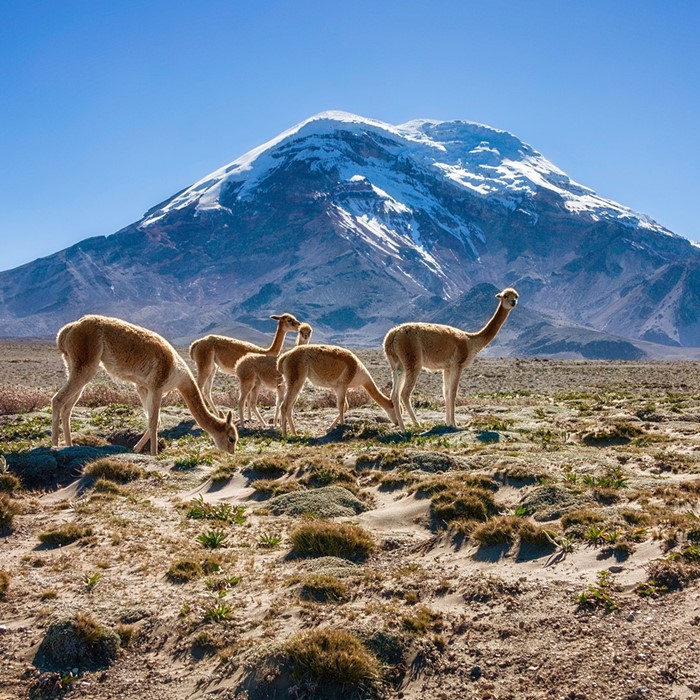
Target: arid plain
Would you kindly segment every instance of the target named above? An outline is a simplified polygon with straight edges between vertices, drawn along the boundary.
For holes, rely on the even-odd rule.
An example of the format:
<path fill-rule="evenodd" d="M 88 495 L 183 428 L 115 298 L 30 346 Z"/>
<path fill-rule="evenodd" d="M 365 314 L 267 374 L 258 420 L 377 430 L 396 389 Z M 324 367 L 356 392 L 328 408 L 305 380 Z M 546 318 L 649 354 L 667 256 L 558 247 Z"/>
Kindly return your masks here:
<path fill-rule="evenodd" d="M 0 449 L 8 465 L 0 477 L 0 655 L 0 698 L 340 698 L 363 697 L 462 699 L 661 700 L 699 697 L 700 684 L 700 364 L 693 362 L 595 362 L 482 358 L 461 378 L 456 430 L 445 427 L 440 375 L 423 373 L 413 399 L 423 426 L 400 434 L 362 391 L 352 394 L 346 423 L 328 433 L 336 409 L 331 394 L 306 386 L 294 413 L 300 436 L 284 442 L 275 429 L 248 424 L 234 456 L 220 454 L 173 394 L 163 409 L 160 456 L 137 455 L 129 450 L 146 427 L 134 389 L 99 374 L 72 415 L 76 447 L 50 450 L 50 401 L 65 374 L 54 344 L 46 342 L 0 343 Z M 382 389 L 389 389 L 388 365 L 379 350 L 359 353 Z M 238 393 L 232 378 L 218 373 L 214 383 L 218 405 L 235 407 Z"/>

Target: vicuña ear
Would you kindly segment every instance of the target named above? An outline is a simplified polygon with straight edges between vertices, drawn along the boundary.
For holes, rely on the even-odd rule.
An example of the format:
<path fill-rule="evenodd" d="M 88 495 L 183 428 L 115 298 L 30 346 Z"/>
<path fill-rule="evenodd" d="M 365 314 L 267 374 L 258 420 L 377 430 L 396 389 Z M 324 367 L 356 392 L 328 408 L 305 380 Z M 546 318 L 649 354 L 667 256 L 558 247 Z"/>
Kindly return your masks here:
<path fill-rule="evenodd" d="M 495 296 L 495 297 L 500 299 L 503 298 L 503 294 L 501 293 L 497 293 Z"/>
<path fill-rule="evenodd" d="M 272 315 L 269 317 L 273 320 L 277 320 L 277 321 L 281 319 L 281 316 L 277 315 Z"/>
<path fill-rule="evenodd" d="M 232 411 L 229 410 L 229 411 L 226 417 L 226 427 L 229 428 L 231 427 L 233 419 L 233 415 Z"/>

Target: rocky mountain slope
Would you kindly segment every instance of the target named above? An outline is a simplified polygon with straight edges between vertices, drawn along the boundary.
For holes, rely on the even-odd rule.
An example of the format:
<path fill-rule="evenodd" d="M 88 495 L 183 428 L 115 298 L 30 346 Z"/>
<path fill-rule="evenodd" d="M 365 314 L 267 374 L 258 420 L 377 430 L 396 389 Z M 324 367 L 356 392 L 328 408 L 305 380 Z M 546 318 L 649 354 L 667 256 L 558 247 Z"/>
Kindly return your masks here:
<path fill-rule="evenodd" d="M 142 220 L 108 237 L 97 237 L 0 275 L 0 336 L 45 336 L 86 312 L 116 315 L 150 327 L 181 343 L 211 331 L 247 337 L 272 331 L 269 313 L 290 311 L 317 327 L 316 339 L 353 345 L 377 345 L 388 328 L 401 320 L 444 320 L 468 329 L 490 315 L 496 304 L 482 285 L 518 288 L 522 303 L 498 339 L 505 352 L 586 355 L 582 346 L 599 341 L 593 355 L 616 357 L 665 353 L 647 343 L 690 347 L 700 345 L 700 250 L 647 217 L 601 197 L 575 182 L 535 150 L 509 133 L 474 123 L 421 120 L 395 126 L 343 113 L 318 114 L 206 177 L 146 213 Z M 477 314 L 460 318 L 459 309 L 467 306 Z"/>

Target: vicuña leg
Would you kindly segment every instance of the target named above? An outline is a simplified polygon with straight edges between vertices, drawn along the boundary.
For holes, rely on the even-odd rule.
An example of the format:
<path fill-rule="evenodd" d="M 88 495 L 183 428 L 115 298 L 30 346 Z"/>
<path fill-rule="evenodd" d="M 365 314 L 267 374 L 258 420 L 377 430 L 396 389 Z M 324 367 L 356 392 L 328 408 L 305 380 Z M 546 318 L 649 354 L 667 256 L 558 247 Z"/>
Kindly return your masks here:
<path fill-rule="evenodd" d="M 70 372 L 67 381 L 56 393 L 52 398 L 52 445 L 58 448 L 61 428 L 63 433 L 66 446 L 72 446 L 72 441 L 70 423 L 71 414 L 74 407 L 81 395 L 85 386 L 95 375 L 99 365 L 85 365 L 79 370 Z"/>
<path fill-rule="evenodd" d="M 150 452 L 154 457 L 158 452 L 158 429 L 160 410 L 162 399 L 162 393 L 160 390 L 146 391 L 146 399 L 143 404 L 148 420 L 148 426 L 147 430 L 134 448 L 134 452 L 140 452 L 150 440 Z M 140 396 L 143 392 L 139 391 Z"/>
<path fill-rule="evenodd" d="M 418 421 L 411 403 L 411 396 L 417 382 L 418 376 L 418 370 L 408 369 L 405 370 L 404 383 L 401 392 L 401 400 L 413 423 L 416 427 L 420 427 L 420 423 Z"/>

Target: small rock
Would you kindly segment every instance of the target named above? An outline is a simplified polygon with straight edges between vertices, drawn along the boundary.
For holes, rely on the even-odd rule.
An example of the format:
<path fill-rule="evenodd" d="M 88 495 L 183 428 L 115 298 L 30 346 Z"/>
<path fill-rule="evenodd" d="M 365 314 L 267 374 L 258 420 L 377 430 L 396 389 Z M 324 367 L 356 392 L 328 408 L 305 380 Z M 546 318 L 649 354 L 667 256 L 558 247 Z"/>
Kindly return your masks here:
<path fill-rule="evenodd" d="M 481 678 L 482 674 L 482 669 L 478 666 L 473 666 L 470 671 L 470 680 L 475 681 Z"/>

